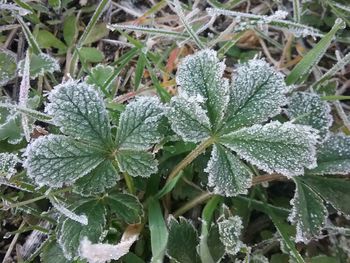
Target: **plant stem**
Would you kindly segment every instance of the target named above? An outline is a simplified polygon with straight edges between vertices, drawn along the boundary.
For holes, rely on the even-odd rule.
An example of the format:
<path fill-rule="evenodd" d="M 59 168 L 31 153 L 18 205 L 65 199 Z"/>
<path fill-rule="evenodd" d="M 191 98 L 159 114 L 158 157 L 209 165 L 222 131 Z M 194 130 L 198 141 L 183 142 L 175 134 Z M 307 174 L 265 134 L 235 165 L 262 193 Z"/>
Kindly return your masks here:
<path fill-rule="evenodd" d="M 134 183 L 132 178 L 128 173 L 124 172 L 123 174 L 126 184 L 128 188 L 128 190 L 131 194 L 135 194 L 135 188 Z"/>
<path fill-rule="evenodd" d="M 213 193 L 207 192 L 203 192 L 203 193 L 191 200 L 187 203 L 174 212 L 174 217 L 178 217 L 182 215 L 191 209 L 204 202 L 214 195 Z M 269 174 L 267 175 L 263 175 L 254 177 L 252 181 L 252 186 L 254 186 L 265 182 L 278 181 L 276 180 L 286 179 L 286 177 L 282 175 L 278 174 Z"/>

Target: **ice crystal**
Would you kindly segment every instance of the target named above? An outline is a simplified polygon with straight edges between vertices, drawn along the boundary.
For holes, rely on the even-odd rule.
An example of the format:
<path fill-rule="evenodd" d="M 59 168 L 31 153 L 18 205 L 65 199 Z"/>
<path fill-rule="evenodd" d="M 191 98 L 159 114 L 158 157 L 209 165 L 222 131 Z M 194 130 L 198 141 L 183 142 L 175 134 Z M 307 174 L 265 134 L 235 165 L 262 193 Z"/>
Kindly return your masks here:
<path fill-rule="evenodd" d="M 4 85 L 14 78 L 16 74 L 16 55 L 10 51 L 6 50 L 0 48 L 0 86 Z"/>
<path fill-rule="evenodd" d="M 30 66 L 29 50 L 27 50 L 26 55 L 22 77 L 22 80 L 20 85 L 19 100 L 19 106 L 22 107 L 26 108 L 27 106 L 28 97 L 30 88 Z M 28 143 L 30 140 L 30 134 L 32 129 L 29 126 L 29 122 L 28 118 L 26 114 L 22 114 L 21 122 L 25 137 Z"/>
<path fill-rule="evenodd" d="M 70 219 L 79 223 L 83 225 L 87 225 L 88 223 L 88 219 L 84 214 L 80 215 L 75 214 L 73 211 L 69 210 L 63 202 L 54 197 L 50 197 L 50 201 L 54 208 L 56 209 L 65 216 Z"/>
<path fill-rule="evenodd" d="M 242 241 L 240 241 L 241 230 L 243 229 L 243 224 L 241 218 L 237 216 L 233 216 L 218 222 L 220 238 L 221 241 L 224 245 L 227 253 L 231 255 L 236 255 L 244 245 Z"/>
<path fill-rule="evenodd" d="M 20 161 L 16 154 L 10 153 L 5 153 L 7 152 L 3 153 L 0 153 L 0 176 L 6 176 L 4 177 L 9 178 L 12 176 L 17 172 L 15 167 L 17 163 L 21 162 Z"/>
<path fill-rule="evenodd" d="M 35 54 L 31 54 L 30 59 L 30 75 L 31 79 L 35 79 L 39 76 L 44 76 L 44 74 L 48 73 L 52 73 L 60 70 L 60 67 L 56 59 L 47 54 L 43 53 L 41 53 L 37 55 Z M 25 64 L 25 60 L 21 60 L 18 64 L 18 71 L 20 76 L 23 76 L 24 72 Z"/>
<path fill-rule="evenodd" d="M 293 123 L 308 125 L 318 130 L 319 130 L 319 134 L 322 140 L 326 140 L 329 134 L 329 129 L 333 121 L 329 104 L 325 101 L 322 101 L 320 97 L 316 94 L 303 92 L 296 92 L 291 96 L 290 101 L 288 105 L 287 113 L 292 119 Z"/>

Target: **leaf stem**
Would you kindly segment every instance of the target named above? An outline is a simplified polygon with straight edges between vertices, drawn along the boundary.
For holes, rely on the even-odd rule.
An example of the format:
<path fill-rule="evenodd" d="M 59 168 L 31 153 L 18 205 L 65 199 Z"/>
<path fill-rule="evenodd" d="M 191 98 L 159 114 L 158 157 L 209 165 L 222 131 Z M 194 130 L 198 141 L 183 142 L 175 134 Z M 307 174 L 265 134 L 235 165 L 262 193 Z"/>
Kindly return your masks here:
<path fill-rule="evenodd" d="M 133 180 L 131 176 L 126 172 L 123 173 L 124 179 L 128 188 L 129 193 L 134 195 L 135 193 L 135 188 Z"/>

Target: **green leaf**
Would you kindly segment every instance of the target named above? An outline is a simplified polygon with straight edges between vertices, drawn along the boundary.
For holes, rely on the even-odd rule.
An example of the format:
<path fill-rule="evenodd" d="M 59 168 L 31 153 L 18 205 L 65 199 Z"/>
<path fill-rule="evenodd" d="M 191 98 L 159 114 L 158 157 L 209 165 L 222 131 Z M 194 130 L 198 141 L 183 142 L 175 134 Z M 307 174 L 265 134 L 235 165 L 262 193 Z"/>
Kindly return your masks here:
<path fill-rule="evenodd" d="M 25 163 L 27 170 L 27 175 L 35 180 L 38 185 L 47 185 L 53 187 L 60 187 L 64 184 L 69 185 L 90 172 L 103 162 L 105 153 L 102 151 L 68 137 L 60 135 L 47 135 L 39 138 L 32 143 L 27 147 L 25 155 L 28 157 Z"/>
<path fill-rule="evenodd" d="M 296 187 L 295 195 L 291 202 L 293 206 L 292 212 L 289 217 L 289 219 L 292 223 L 296 224 L 296 242 L 302 242 L 306 243 L 315 236 L 319 235 L 321 229 L 325 223 L 326 217 L 328 213 L 326 209 L 320 196 L 309 187 L 299 180 L 299 177 L 295 177 L 294 180 Z"/>
<path fill-rule="evenodd" d="M 134 89 L 137 90 L 139 88 L 142 78 L 146 62 L 146 58 L 144 57 L 143 53 L 141 53 L 137 62 L 136 68 L 135 71 L 135 80 Z"/>
<path fill-rule="evenodd" d="M 240 239 L 241 231 L 243 227 L 243 224 L 241 219 L 237 216 L 232 216 L 227 219 L 224 219 L 218 223 L 220 238 L 221 242 L 224 244 L 226 252 L 227 253 L 231 255 L 236 255 L 244 245 L 242 241 Z"/>
<path fill-rule="evenodd" d="M 65 18 L 63 25 L 63 37 L 65 41 L 68 46 L 72 46 L 77 34 L 77 25 L 76 16 L 74 15 L 70 15 Z"/>
<path fill-rule="evenodd" d="M 280 173 L 287 176 L 292 176 L 299 175 L 304 173 L 304 167 L 308 168 L 312 168 L 316 166 L 315 147 L 318 138 L 316 130 L 308 126 L 293 124 L 289 122 L 283 123 L 275 121 L 264 125 L 255 125 L 221 136 L 220 141 L 224 145 L 234 151 L 242 158 L 250 162 L 268 173 Z"/>
<path fill-rule="evenodd" d="M 31 79 L 35 79 L 39 76 L 43 76 L 47 73 L 52 73 L 60 70 L 60 67 L 56 59 L 46 54 L 42 53 L 41 53 L 37 55 L 33 53 L 30 57 L 30 67 L 29 65 Z M 24 60 L 22 60 L 18 63 L 19 75 L 21 76 L 23 75 L 24 65 Z"/>
<path fill-rule="evenodd" d="M 240 161 L 238 157 L 233 154 L 223 146 L 216 144 L 213 148 L 210 160 L 209 159 L 208 165 L 205 171 L 209 174 L 208 182 L 208 186 L 215 188 L 213 189 L 214 193 L 227 196 L 235 196 L 239 194 L 247 194 L 248 190 L 247 189 L 251 186 L 252 178 L 252 174 L 248 168 Z"/>
<path fill-rule="evenodd" d="M 312 70 L 315 65 L 317 65 L 320 60 L 326 52 L 334 37 L 337 31 L 344 28 L 345 24 L 342 19 L 338 18 L 335 23 L 331 30 L 307 53 L 299 63 L 295 66 L 286 79 L 286 83 L 289 85 L 302 83 L 308 76 Z"/>
<path fill-rule="evenodd" d="M 49 5 L 53 8 L 57 10 L 61 8 L 61 0 L 48 0 Z"/>
<path fill-rule="evenodd" d="M 283 75 L 279 73 L 262 60 L 252 60 L 247 63 L 240 65 L 235 73 L 234 73 L 231 85 L 229 106 L 228 107 L 225 126 L 223 128 L 224 131 L 231 131 L 241 127 L 248 126 L 265 121 L 281 112 L 281 106 L 285 105 L 287 102 L 285 94 L 287 92 L 287 88 L 285 84 Z"/>
<path fill-rule="evenodd" d="M 150 198 L 148 206 L 148 213 L 149 227 L 151 236 L 151 240 L 152 258 L 151 263 L 163 263 L 163 260 L 168 240 L 168 232 L 159 203 L 156 199 Z"/>
<path fill-rule="evenodd" d="M 171 217 L 168 223 L 169 227 L 169 233 L 167 250 L 167 254 L 170 258 L 176 262 L 181 263 L 195 263 L 200 262 L 196 249 L 199 242 L 198 234 L 194 227 L 189 221 L 182 217 L 181 216 L 178 222 L 175 218 Z"/>
<path fill-rule="evenodd" d="M 205 110 L 201 107 L 200 103 L 201 99 L 197 96 L 190 97 L 183 95 L 179 96 L 176 96 L 171 99 L 170 108 L 169 112 L 167 114 L 169 120 L 170 120 L 172 129 L 186 141 L 193 142 L 198 142 L 210 136 L 210 122 Z"/>
<path fill-rule="evenodd" d="M 225 67 L 225 63 L 218 60 L 216 51 L 212 50 L 202 50 L 193 55 L 186 57 L 181 63 L 178 69 L 176 80 L 177 83 L 180 87 L 180 94 L 184 93 L 190 96 L 201 96 L 203 99 L 203 109 L 207 112 L 211 125 L 214 130 L 223 118 L 228 102 L 228 79 L 222 78 Z"/>
<path fill-rule="evenodd" d="M 308 174 L 317 174 L 321 175 L 328 174 L 348 174 L 350 171 L 350 137 L 343 134 L 331 134 L 329 138 L 317 149 L 317 167 L 311 170 L 307 171 Z"/>
<path fill-rule="evenodd" d="M 116 158 L 119 165 L 119 169 L 123 172 L 126 172 L 132 176 L 148 177 L 152 174 L 156 173 L 158 164 L 157 160 L 154 159 L 154 155 L 152 153 L 139 151 L 135 150 L 121 150 L 117 152 Z"/>
<path fill-rule="evenodd" d="M 328 103 L 322 100 L 317 94 L 302 92 L 295 92 L 290 99 L 288 107 L 287 112 L 290 118 L 293 118 L 293 123 L 307 125 L 319 130 L 319 134 L 322 140 L 324 140 L 328 137 L 329 133 L 329 129 L 333 121 L 331 113 L 331 109 Z"/>
<path fill-rule="evenodd" d="M 106 160 L 101 163 L 93 170 L 88 174 L 78 179 L 74 184 L 73 191 L 84 196 L 88 196 L 95 195 L 106 192 L 106 190 L 115 186 L 120 177 L 119 177 L 118 173 L 114 167 L 110 160 Z M 77 169 L 81 169 L 78 166 Z"/>
<path fill-rule="evenodd" d="M 79 204 L 74 207 L 73 211 L 77 214 L 84 214 L 88 219 L 88 224 L 84 225 L 65 217 L 61 216 L 57 229 L 57 238 L 66 258 L 71 259 L 79 255 L 79 249 L 80 243 L 85 237 L 89 240 L 94 243 L 98 242 L 103 233 L 103 229 L 106 221 L 105 216 L 106 211 L 102 203 L 99 200 L 89 199 L 83 201 Z"/>
<path fill-rule="evenodd" d="M 82 61 L 86 63 L 90 63 L 88 62 L 94 63 L 98 63 L 103 61 L 104 57 L 104 53 L 101 51 L 95 48 L 91 47 L 83 47 L 79 49 L 79 55 Z"/>
<path fill-rule="evenodd" d="M 112 66 L 108 66 L 100 64 L 98 64 L 98 65 L 92 68 L 90 73 L 88 77 L 86 79 L 86 83 L 93 85 L 94 85 L 100 89 L 104 89 L 106 82 L 110 77 L 114 75 L 114 69 Z M 111 81 L 111 83 L 105 88 L 110 91 L 112 84 L 113 86 L 113 81 Z"/>
<path fill-rule="evenodd" d="M 117 214 L 115 215 L 127 224 L 137 224 L 141 222 L 141 219 L 143 215 L 143 206 L 135 196 L 129 194 L 117 193 L 116 194 L 112 194 L 107 196 L 105 199 L 112 213 Z"/>
<path fill-rule="evenodd" d="M 36 39 L 41 49 L 42 48 L 57 48 L 59 54 L 63 54 L 66 53 L 67 47 L 65 44 L 54 35 L 50 32 L 46 30 L 39 30 L 37 34 Z"/>
<path fill-rule="evenodd" d="M 65 258 L 65 257 L 61 248 L 57 243 L 56 241 L 53 241 L 48 244 L 48 245 L 44 247 L 43 251 L 40 256 L 41 260 L 41 262 L 50 263 L 69 263 L 72 262 Z"/>
<path fill-rule="evenodd" d="M 165 112 L 165 108 L 156 97 L 139 97 L 127 105 L 124 112 L 121 114 L 116 138 L 117 146 L 122 149 L 131 149 L 144 150 L 150 148 L 154 144 L 160 141 L 162 137 L 159 127 L 160 121 Z"/>
<path fill-rule="evenodd" d="M 350 181 L 344 179 L 327 177 L 321 176 L 308 175 L 306 176 L 300 177 L 300 181 L 301 181 L 320 195 L 324 200 L 332 205 L 336 209 L 341 211 L 347 215 L 350 215 L 350 194 L 349 196 L 350 188 Z"/>
<path fill-rule="evenodd" d="M 21 118 L 20 114 L 12 110 L 5 108 L 0 107 L 0 141 L 7 140 L 10 144 L 15 144 L 19 143 L 22 139 L 23 138 L 23 134 L 21 124 Z"/>
<path fill-rule="evenodd" d="M 53 116 L 53 121 L 60 129 L 65 134 L 77 139 L 91 142 L 102 147 L 111 145 L 112 141 L 110 132 L 110 128 L 108 116 L 103 100 L 93 87 L 84 83 L 78 83 L 74 81 L 69 81 L 56 87 L 50 94 L 49 97 L 50 102 L 46 109 L 49 114 Z"/>
<path fill-rule="evenodd" d="M 224 256 L 225 254 L 225 247 L 221 241 L 220 238 L 219 228 L 218 225 L 214 225 L 210 227 L 209 234 L 207 238 L 207 245 L 211 256 L 214 261 L 215 262 L 219 263 Z"/>
<path fill-rule="evenodd" d="M 17 64 L 16 63 L 16 55 L 13 53 L 9 51 L 2 49 L 0 49 L 0 86 L 3 86 L 15 77 L 16 73 Z"/>
<path fill-rule="evenodd" d="M 100 40 L 108 35 L 109 31 L 107 28 L 105 23 L 99 23 L 94 26 L 84 42 L 84 45 L 87 45 L 95 42 Z"/>

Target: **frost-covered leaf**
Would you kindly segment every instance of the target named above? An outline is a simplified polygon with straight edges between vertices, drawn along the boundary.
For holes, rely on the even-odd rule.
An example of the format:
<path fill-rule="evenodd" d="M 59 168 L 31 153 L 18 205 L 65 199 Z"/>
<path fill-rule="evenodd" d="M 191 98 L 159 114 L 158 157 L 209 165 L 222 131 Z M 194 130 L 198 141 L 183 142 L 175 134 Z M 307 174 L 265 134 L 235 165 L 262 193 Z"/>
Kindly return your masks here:
<path fill-rule="evenodd" d="M 111 212 L 113 213 L 120 219 L 126 223 L 130 225 L 133 224 L 137 224 L 141 222 L 141 219 L 143 215 L 143 206 L 135 196 L 129 194 L 117 193 L 116 194 L 112 194 L 108 196 L 105 198 L 106 202 L 109 207 Z"/>
<path fill-rule="evenodd" d="M 319 234 L 321 229 L 325 222 L 327 214 L 327 210 L 323 204 L 323 202 L 319 195 L 315 192 L 309 187 L 299 180 L 299 176 L 294 179 L 296 185 L 296 189 L 294 197 L 291 201 L 291 203 L 293 206 L 292 212 L 289 217 L 289 219 L 291 222 L 296 224 L 296 242 L 302 242 L 306 243 L 313 237 Z"/>
<path fill-rule="evenodd" d="M 172 129 L 186 141 L 194 142 L 198 142 L 210 136 L 210 122 L 206 112 L 200 105 L 201 102 L 203 102 L 203 98 L 197 95 L 197 96 L 188 97 L 185 93 L 184 95 L 173 97 L 170 104 L 170 108 L 167 115 L 171 123 Z"/>
<path fill-rule="evenodd" d="M 343 134 L 331 134 L 327 140 L 317 149 L 317 167 L 311 170 L 307 171 L 308 174 L 317 174 L 321 175 L 328 174 L 346 174 L 350 173 L 350 137 Z"/>
<path fill-rule="evenodd" d="M 98 65 L 92 68 L 90 73 L 88 77 L 86 79 L 86 83 L 91 84 L 89 85 L 94 85 L 99 88 L 105 87 L 104 86 L 106 82 L 114 73 L 114 69 L 112 66 L 102 65 L 103 64 L 98 64 Z M 113 83 L 113 82 L 106 88 L 109 89 L 110 89 Z"/>
<path fill-rule="evenodd" d="M 160 121 L 166 111 L 158 99 L 155 97 L 138 97 L 137 99 L 127 105 L 125 111 L 121 114 L 119 124 L 116 141 L 119 148 L 126 149 L 136 149 L 140 150 L 147 149 L 157 142 L 159 142 L 162 137 L 159 127 Z"/>
<path fill-rule="evenodd" d="M 175 218 L 171 217 L 168 224 L 169 226 L 169 233 L 167 249 L 167 255 L 177 263 L 199 263 L 200 261 L 199 257 L 197 253 L 196 248 L 199 242 L 198 234 L 194 227 L 189 221 L 182 217 L 181 216 L 178 222 Z"/>
<path fill-rule="evenodd" d="M 54 196 L 49 196 L 50 201 L 53 207 L 63 215 L 68 218 L 83 225 L 87 225 L 88 223 L 88 218 L 84 215 L 86 214 L 77 214 L 70 210 L 64 202 L 58 199 Z"/>
<path fill-rule="evenodd" d="M 242 241 L 240 239 L 241 231 L 243 228 L 243 224 L 241 218 L 237 216 L 232 216 L 227 219 L 224 219 L 218 223 L 220 238 L 221 242 L 225 245 L 226 253 L 233 255 L 236 255 L 244 245 Z"/>
<path fill-rule="evenodd" d="M 198 52 L 194 55 L 188 56 L 182 61 L 178 69 L 176 80 L 177 83 L 180 87 L 180 94 L 185 93 L 191 96 L 195 96 L 199 95 L 204 98 L 204 103 L 203 101 L 204 108 L 208 113 L 209 120 L 214 129 L 222 119 L 228 103 L 228 80 L 222 77 L 225 67 L 224 62 L 219 62 L 216 51 L 207 49 Z"/>
<path fill-rule="evenodd" d="M 322 140 L 326 139 L 328 135 L 330 126 L 331 126 L 333 119 L 331 113 L 330 115 L 331 110 L 329 105 L 326 101 L 322 101 L 319 95 L 313 93 L 299 92 L 295 92 L 291 97 L 288 106 L 287 113 L 290 117 L 294 123 L 299 124 L 308 125 L 318 130 L 319 130 L 319 134 Z"/>
<path fill-rule="evenodd" d="M 17 66 L 16 62 L 16 58 L 15 54 L 9 51 L 2 49 L 0 49 L 0 86 L 4 85 L 14 78 L 16 74 L 16 70 Z"/>
<path fill-rule="evenodd" d="M 304 167 L 308 168 L 312 168 L 316 166 L 315 147 L 318 138 L 317 131 L 308 126 L 293 124 L 289 122 L 283 123 L 275 121 L 264 125 L 254 125 L 250 127 L 241 129 L 222 136 L 220 139 L 221 143 L 239 154 L 239 156 L 255 165 L 260 169 L 270 173 L 276 172 L 288 176 L 300 175 L 304 173 Z"/>
<path fill-rule="evenodd" d="M 228 196 L 235 196 L 241 194 L 245 194 L 249 191 L 247 190 L 251 185 L 252 175 L 249 169 L 242 163 L 240 159 L 224 147 L 220 145 L 214 145 L 211 156 L 207 167 L 205 171 L 209 174 L 208 182 L 208 186 L 213 187 L 214 189 L 214 193 L 223 195 Z"/>
<path fill-rule="evenodd" d="M 241 127 L 259 123 L 265 121 L 281 112 L 281 106 L 285 105 L 287 101 L 285 94 L 287 90 L 283 75 L 279 73 L 262 60 L 252 60 L 247 63 L 239 66 L 237 70 L 233 75 L 230 92 L 230 100 L 226 116 L 227 122 L 224 128 L 225 131 L 230 131 Z"/>
<path fill-rule="evenodd" d="M 69 185 L 79 178 L 89 173 L 101 163 L 104 161 L 106 153 L 102 151 L 68 137 L 60 135 L 47 135 L 39 138 L 28 146 L 25 154 L 27 157 L 25 164 L 28 176 L 34 179 L 38 185 L 47 185 L 53 187 L 60 187 L 64 184 Z"/>
<path fill-rule="evenodd" d="M 116 170 L 110 160 L 105 160 L 100 164 L 93 170 L 88 174 L 78 179 L 74 184 L 73 188 L 74 192 L 78 193 L 84 196 L 89 196 L 99 194 L 104 192 L 108 189 L 116 185 L 119 178 L 118 172 Z"/>
<path fill-rule="evenodd" d="M 8 178 L 9 178 L 17 172 L 15 168 L 16 164 L 20 162 L 20 161 L 16 154 L 10 153 L 4 152 L 6 153 L 0 153 L 0 176 L 4 176 Z"/>
<path fill-rule="evenodd" d="M 102 203 L 99 200 L 89 199 L 83 201 L 72 209 L 74 213 L 79 214 L 84 214 L 88 219 L 88 224 L 84 225 L 65 217 L 61 216 L 57 229 L 57 238 L 66 258 L 71 259 L 74 257 L 78 256 L 78 250 L 80 243 L 86 236 L 90 241 L 95 243 L 98 242 L 102 234 L 105 223 L 105 209 Z"/>
<path fill-rule="evenodd" d="M 68 263 L 72 262 L 65 258 L 65 257 L 61 248 L 57 242 L 53 241 L 48 245 L 43 248 L 43 251 L 40 256 L 41 260 L 41 262 L 50 263 Z"/>
<path fill-rule="evenodd" d="M 306 184 L 321 196 L 325 201 L 329 203 L 335 208 L 339 210 L 347 215 L 350 215 L 350 194 L 349 196 L 350 190 L 350 181 L 345 179 L 320 176 L 310 175 L 299 177 L 301 181 Z"/>
<path fill-rule="evenodd" d="M 157 168 L 158 162 L 154 158 L 153 154 L 146 152 L 131 150 L 119 150 L 116 156 L 117 162 L 118 160 L 119 167 L 122 172 L 126 172 L 132 176 L 137 177 L 135 176 L 148 177 L 156 172 L 157 172 Z"/>
<path fill-rule="evenodd" d="M 43 76 L 47 73 L 52 73 L 60 70 L 60 67 L 56 59 L 47 54 L 43 53 L 41 53 L 37 55 L 33 53 L 30 57 L 30 75 L 31 79 L 35 79 L 39 76 Z M 25 60 L 21 60 L 18 64 L 19 75 L 21 76 L 23 75 Z"/>
<path fill-rule="evenodd" d="M 96 90 L 91 86 L 84 83 L 78 83 L 74 81 L 69 81 L 55 87 L 55 89 L 50 93 L 49 98 L 50 102 L 46 109 L 49 114 L 53 116 L 53 122 L 58 126 L 62 132 L 79 140 L 82 140 L 99 145 L 110 146 L 112 143 L 110 132 L 110 127 L 107 112 L 103 101 Z"/>

